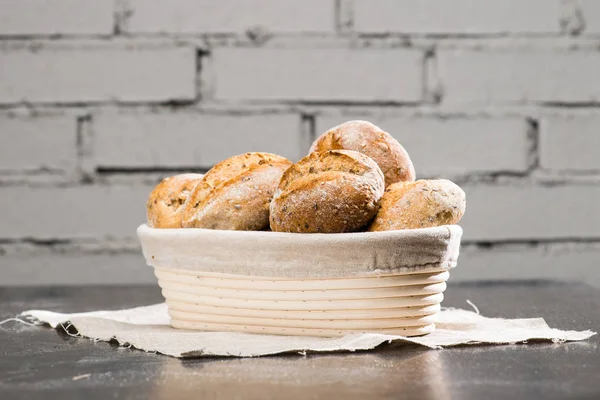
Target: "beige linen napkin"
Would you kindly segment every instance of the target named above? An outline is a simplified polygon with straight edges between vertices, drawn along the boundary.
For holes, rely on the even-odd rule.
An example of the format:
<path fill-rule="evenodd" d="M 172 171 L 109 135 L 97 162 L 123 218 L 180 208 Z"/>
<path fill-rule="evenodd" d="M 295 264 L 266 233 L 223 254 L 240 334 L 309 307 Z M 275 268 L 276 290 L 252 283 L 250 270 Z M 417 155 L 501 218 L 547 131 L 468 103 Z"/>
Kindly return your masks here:
<path fill-rule="evenodd" d="M 591 331 L 566 331 L 550 328 L 542 318 L 516 319 L 488 318 L 471 311 L 447 308 L 442 310 L 434 332 L 422 337 L 406 337 L 373 333 L 363 334 L 353 334 L 338 338 L 323 338 L 258 335 L 242 333 L 204 332 L 174 329 L 170 327 L 167 307 L 165 303 L 123 310 L 67 314 L 38 310 L 31 310 L 20 314 L 24 317 L 44 322 L 55 328 L 75 328 L 80 336 L 103 341 L 116 340 L 121 345 L 180 358 L 207 356 L 222 356 L 251 357 L 294 352 L 329 352 L 369 350 L 388 342 L 408 342 L 434 349 L 457 345 L 521 343 L 530 340 L 546 340 L 556 342 L 584 340 L 596 334 Z"/>

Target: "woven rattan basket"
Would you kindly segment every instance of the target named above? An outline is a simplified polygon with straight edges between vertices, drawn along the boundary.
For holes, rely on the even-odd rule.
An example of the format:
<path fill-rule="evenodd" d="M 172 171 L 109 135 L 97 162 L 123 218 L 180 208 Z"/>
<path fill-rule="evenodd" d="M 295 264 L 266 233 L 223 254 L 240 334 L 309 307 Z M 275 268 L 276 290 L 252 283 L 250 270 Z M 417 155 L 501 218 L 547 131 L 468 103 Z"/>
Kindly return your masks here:
<path fill-rule="evenodd" d="M 137 229 L 147 263 L 153 267 L 169 309 L 172 327 L 209 331 L 227 331 L 285 335 L 322 336 L 332 337 L 359 332 L 371 332 L 410 336 L 427 334 L 434 330 L 450 269 L 456 266 L 462 229 L 456 225 L 414 230 L 335 234 L 302 234 L 194 229 L 155 229 L 142 225 Z"/>

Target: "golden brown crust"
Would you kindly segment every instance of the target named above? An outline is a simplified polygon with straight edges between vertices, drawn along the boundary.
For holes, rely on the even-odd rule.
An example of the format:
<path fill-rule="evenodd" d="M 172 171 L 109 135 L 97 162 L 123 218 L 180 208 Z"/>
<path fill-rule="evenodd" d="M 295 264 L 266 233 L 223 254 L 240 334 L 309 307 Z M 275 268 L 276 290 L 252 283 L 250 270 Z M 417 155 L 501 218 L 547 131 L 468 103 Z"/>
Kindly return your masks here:
<path fill-rule="evenodd" d="M 368 223 L 376 214 L 384 188 L 384 178 L 380 169 L 372 159 L 358 152 L 345 150 L 335 150 L 323 152 L 313 152 L 288 169 L 283 175 L 271 203 L 270 212 L 270 226 L 273 231 L 307 233 L 329 233 L 357 231 Z"/>
<path fill-rule="evenodd" d="M 360 152 L 372 158 L 379 166 L 384 174 L 386 187 L 394 183 L 407 181 L 411 182 L 415 180 L 415 170 L 408 154 L 398 141 L 389 134 L 370 122 L 364 121 L 349 121 L 327 131 L 314 141 L 311 147 L 311 152 L 346 149 Z"/>
<path fill-rule="evenodd" d="M 163 179 L 154 189 L 149 196 L 147 203 L 147 218 L 148 226 L 156 228 L 181 228 L 181 214 L 184 208 L 185 203 L 193 190 L 203 178 L 203 174 L 194 174 L 190 173 L 177 175 Z"/>
<path fill-rule="evenodd" d="M 229 158 L 215 165 L 207 174 L 191 195 L 189 200 L 183 212 L 183 227 L 190 228 L 200 228 L 230 230 L 262 230 L 269 224 L 269 206 L 271 199 L 283 173 L 292 163 L 283 157 L 268 153 L 247 153 Z"/>
<path fill-rule="evenodd" d="M 381 202 L 381 206 L 375 218 L 369 227 L 369 231 L 379 231 L 424 228 L 445 225 L 456 224 L 464 214 L 466 205 L 466 196 L 463 190 L 451 181 L 441 179 L 437 180 L 421 180 L 414 182 L 406 182 L 393 184 L 386 189 Z"/>

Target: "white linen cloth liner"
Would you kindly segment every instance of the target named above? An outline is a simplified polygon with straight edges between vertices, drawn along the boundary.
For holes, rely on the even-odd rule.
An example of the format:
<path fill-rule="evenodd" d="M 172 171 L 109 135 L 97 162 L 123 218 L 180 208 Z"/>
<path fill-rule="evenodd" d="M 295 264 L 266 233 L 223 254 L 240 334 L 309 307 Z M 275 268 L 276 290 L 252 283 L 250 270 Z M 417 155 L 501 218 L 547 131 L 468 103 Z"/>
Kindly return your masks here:
<path fill-rule="evenodd" d="M 332 234 L 302 234 L 271 232 L 230 231 L 201 229 L 154 229 L 142 224 L 137 231 L 147 263 L 155 267 L 241 275 L 295 279 L 360 277 L 409 273 L 452 268 L 456 266 L 462 229 L 456 225 L 410 230 Z"/>
<path fill-rule="evenodd" d="M 258 335 L 243 333 L 206 332 L 182 330 L 171 328 L 165 303 L 150 306 L 116 311 L 100 311 L 84 313 L 68 314 L 37 310 L 25 311 L 22 316 L 34 318 L 59 328 L 64 327 L 69 321 L 81 336 L 103 341 L 117 340 L 121 345 L 180 358 L 210 356 L 254 357 L 284 353 L 325 352 L 368 350 L 389 342 L 403 342 L 414 343 L 432 349 L 458 345 L 493 344 L 503 344 L 523 342 L 530 340 L 546 340 L 556 342 L 584 340 L 594 335 L 593 331 L 566 331 L 550 328 L 542 318 L 516 319 L 487 318 L 470 311 L 458 309 L 445 309 L 440 312 L 435 331 L 425 336 L 407 337 L 370 333 L 366 334 L 353 334 L 338 338 L 324 338 Z"/>

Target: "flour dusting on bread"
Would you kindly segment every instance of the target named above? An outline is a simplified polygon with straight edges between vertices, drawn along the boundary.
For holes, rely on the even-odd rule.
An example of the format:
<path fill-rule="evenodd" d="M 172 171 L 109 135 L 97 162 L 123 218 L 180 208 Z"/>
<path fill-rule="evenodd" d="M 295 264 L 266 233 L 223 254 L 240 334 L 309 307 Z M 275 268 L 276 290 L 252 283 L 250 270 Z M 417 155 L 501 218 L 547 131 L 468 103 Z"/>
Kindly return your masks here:
<path fill-rule="evenodd" d="M 358 152 L 345 150 L 333 150 L 324 152 L 313 152 L 286 171 L 283 175 L 270 207 L 270 226 L 273 231 L 311 233 L 353 232 L 363 227 L 375 216 L 384 190 L 384 177 L 380 169 L 372 159 Z"/>
<path fill-rule="evenodd" d="M 315 152 L 341 149 L 358 151 L 372 158 L 379 166 L 384 174 L 386 187 L 396 182 L 415 181 L 415 172 L 413 164 L 407 152 L 395 138 L 372 123 L 365 121 L 356 120 L 346 122 L 330 129 L 315 140 L 311 147 L 310 151 Z"/>
<path fill-rule="evenodd" d="M 271 153 L 251 152 L 231 157 L 215 165 L 206 175 L 184 174 L 165 179 L 152 192 L 147 204 L 148 226 L 156 228 L 198 228 L 228 230 L 255 230 L 302 233 L 333 233 L 411 229 L 456 224 L 465 212 L 466 196 L 460 187 L 447 180 L 415 180 L 415 170 L 408 153 L 394 137 L 368 121 L 353 120 L 327 130 L 313 142 L 308 155 L 295 164 L 283 157 Z"/>

